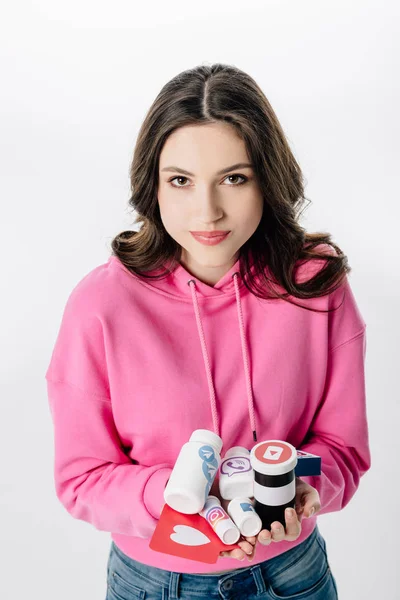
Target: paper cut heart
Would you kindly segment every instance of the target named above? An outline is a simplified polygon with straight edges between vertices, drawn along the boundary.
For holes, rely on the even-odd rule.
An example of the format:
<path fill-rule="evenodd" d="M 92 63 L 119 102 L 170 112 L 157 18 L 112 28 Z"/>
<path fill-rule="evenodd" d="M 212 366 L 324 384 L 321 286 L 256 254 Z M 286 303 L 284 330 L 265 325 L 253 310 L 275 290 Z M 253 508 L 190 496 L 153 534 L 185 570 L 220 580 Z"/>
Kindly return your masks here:
<path fill-rule="evenodd" d="M 240 548 L 239 544 L 234 544 L 228 545 L 223 543 L 205 519 L 198 514 L 184 514 L 174 510 L 165 503 L 157 526 L 149 543 L 149 547 L 155 551 L 180 557 L 198 562 L 213 563 L 217 562 L 220 552 Z"/>
<path fill-rule="evenodd" d="M 206 535 L 197 529 L 186 525 L 177 525 L 173 528 L 174 532 L 170 537 L 176 543 L 188 546 L 201 546 L 205 544 L 209 544 L 211 541 Z"/>

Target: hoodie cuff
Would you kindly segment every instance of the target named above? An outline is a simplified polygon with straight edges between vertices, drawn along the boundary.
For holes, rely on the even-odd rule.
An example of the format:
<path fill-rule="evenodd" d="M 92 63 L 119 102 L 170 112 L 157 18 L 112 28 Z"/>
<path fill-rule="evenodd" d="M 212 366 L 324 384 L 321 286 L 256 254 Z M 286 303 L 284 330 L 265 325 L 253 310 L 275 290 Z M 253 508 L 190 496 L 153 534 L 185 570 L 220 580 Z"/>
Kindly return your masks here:
<path fill-rule="evenodd" d="M 147 510 L 154 518 L 159 519 L 165 502 L 163 494 L 166 485 L 172 471 L 172 468 L 164 467 L 152 473 L 154 474 L 149 479 L 144 489 L 143 500 Z"/>

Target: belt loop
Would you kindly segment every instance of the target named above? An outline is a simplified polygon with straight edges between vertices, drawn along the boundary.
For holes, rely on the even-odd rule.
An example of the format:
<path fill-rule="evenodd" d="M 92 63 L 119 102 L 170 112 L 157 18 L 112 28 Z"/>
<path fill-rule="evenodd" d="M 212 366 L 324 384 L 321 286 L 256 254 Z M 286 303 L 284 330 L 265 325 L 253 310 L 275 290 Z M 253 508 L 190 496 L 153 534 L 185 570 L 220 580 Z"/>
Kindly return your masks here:
<path fill-rule="evenodd" d="M 261 594 L 265 594 L 267 590 L 266 582 L 263 575 L 260 565 L 255 565 L 251 570 L 254 579 L 256 584 L 257 590 L 257 595 Z"/>
<path fill-rule="evenodd" d="M 179 597 L 179 589 L 180 573 L 171 572 L 169 586 L 169 599 L 178 599 Z"/>

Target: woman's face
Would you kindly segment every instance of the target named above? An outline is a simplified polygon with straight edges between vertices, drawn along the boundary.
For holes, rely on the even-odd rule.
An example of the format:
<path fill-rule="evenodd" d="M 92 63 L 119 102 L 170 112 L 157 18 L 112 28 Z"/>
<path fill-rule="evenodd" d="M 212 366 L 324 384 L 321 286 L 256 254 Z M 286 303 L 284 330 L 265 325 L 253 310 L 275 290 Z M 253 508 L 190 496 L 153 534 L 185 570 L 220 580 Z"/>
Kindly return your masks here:
<path fill-rule="evenodd" d="M 169 234 L 182 248 L 180 262 L 190 273 L 209 285 L 214 285 L 237 262 L 240 247 L 248 240 L 257 228 L 263 212 L 263 199 L 253 169 L 249 165 L 250 161 L 243 141 L 231 125 L 220 122 L 212 124 L 185 126 L 174 131 L 168 138 L 160 154 L 158 199 L 162 223 Z M 217 245 L 205 245 L 193 237 L 190 232 L 216 230 L 230 231 L 229 235 Z"/>

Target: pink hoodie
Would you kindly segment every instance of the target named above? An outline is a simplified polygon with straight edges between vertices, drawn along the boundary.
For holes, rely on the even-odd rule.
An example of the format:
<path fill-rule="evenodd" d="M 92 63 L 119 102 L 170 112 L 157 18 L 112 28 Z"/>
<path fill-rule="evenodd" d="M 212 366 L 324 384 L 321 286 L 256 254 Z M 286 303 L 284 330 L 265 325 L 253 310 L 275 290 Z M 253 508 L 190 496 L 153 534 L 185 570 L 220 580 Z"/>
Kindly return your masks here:
<path fill-rule="evenodd" d="M 164 504 L 163 491 L 181 448 L 196 428 L 214 430 L 223 440 L 222 456 L 232 445 L 250 448 L 258 441 L 280 439 L 322 457 L 322 475 L 302 478 L 318 490 L 322 508 L 316 516 L 303 520 L 299 539 L 257 546 L 256 555 L 250 566 L 269 559 L 301 543 L 312 532 L 319 515 L 343 509 L 355 494 L 362 476 L 371 466 L 366 408 L 365 372 L 366 328 L 347 278 L 336 291 L 324 297 L 301 300 L 291 297 L 295 302 L 319 309 L 342 305 L 333 313 L 316 313 L 280 300 L 262 300 L 248 291 L 239 275 L 239 260 L 213 287 L 195 278 L 181 265 L 165 279 L 144 281 L 131 274 L 114 255 L 95 268 L 80 280 L 68 298 L 46 376 L 49 403 L 54 427 L 54 472 L 56 495 L 72 517 L 91 523 L 96 529 L 109 532 L 116 545 L 131 558 L 162 569 L 185 573 L 209 573 L 244 567 L 237 559 L 221 557 L 212 565 L 156 552 L 148 546 Z M 296 280 L 306 281 L 324 261 L 299 264 Z"/>

